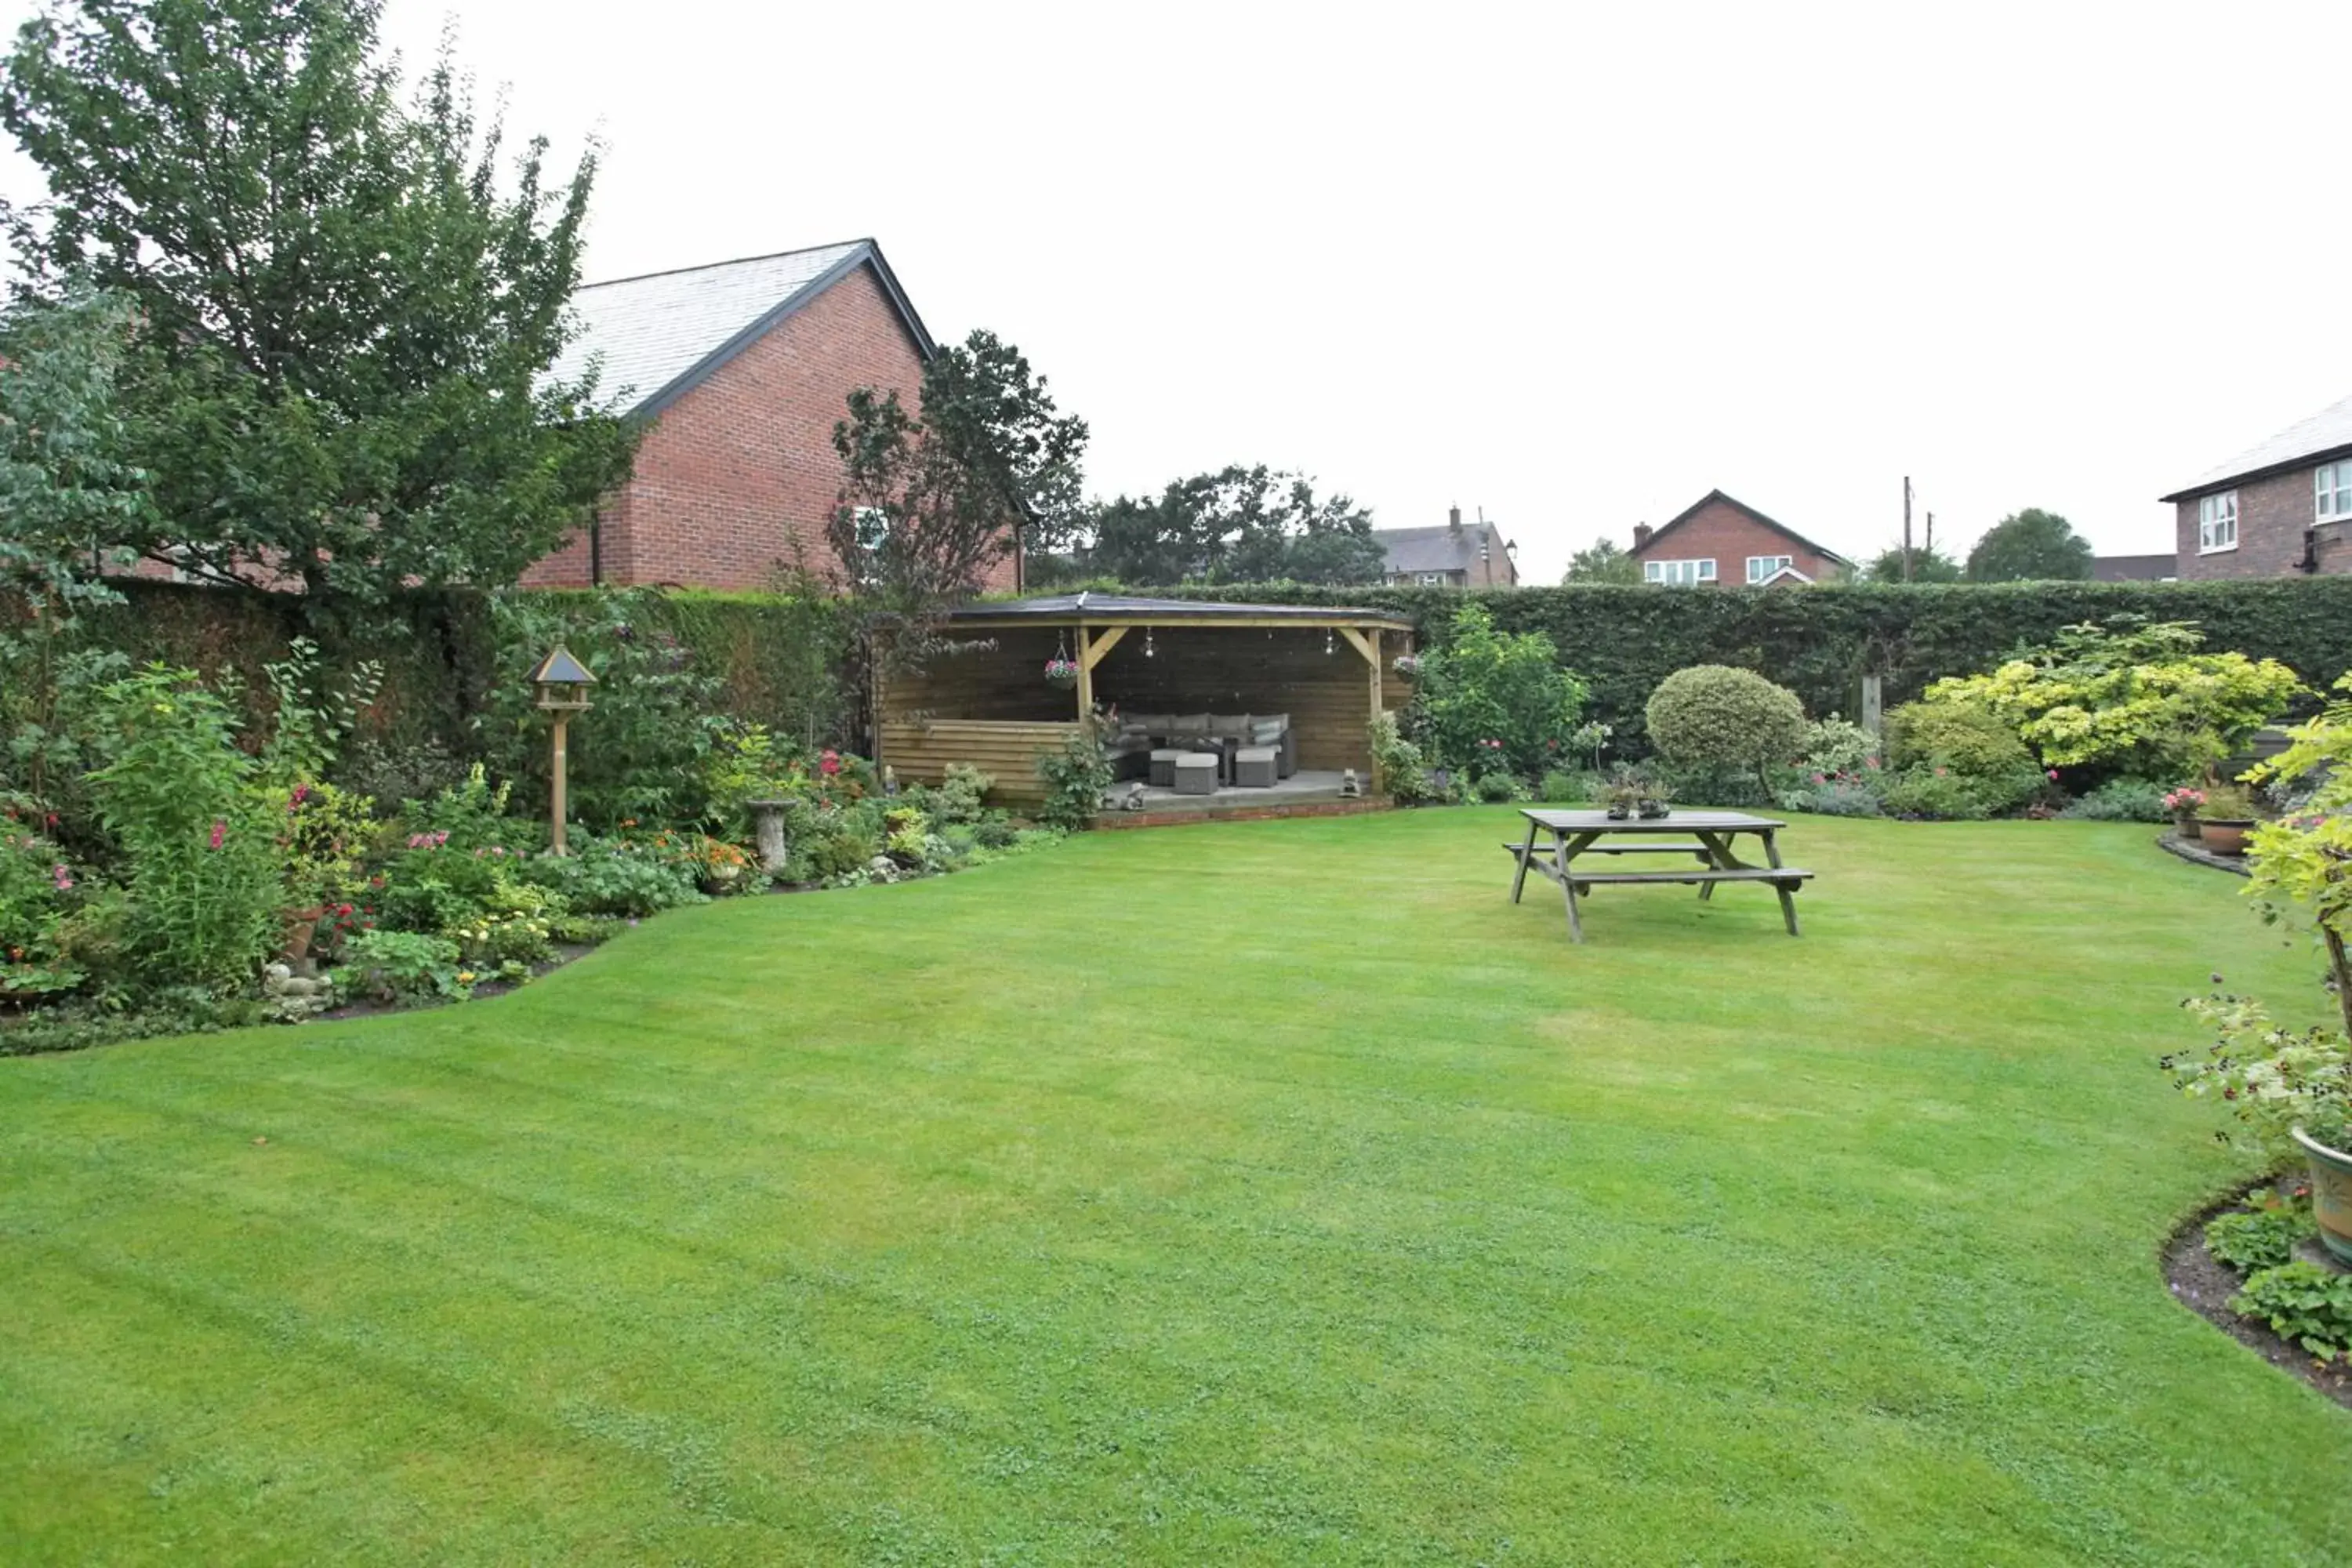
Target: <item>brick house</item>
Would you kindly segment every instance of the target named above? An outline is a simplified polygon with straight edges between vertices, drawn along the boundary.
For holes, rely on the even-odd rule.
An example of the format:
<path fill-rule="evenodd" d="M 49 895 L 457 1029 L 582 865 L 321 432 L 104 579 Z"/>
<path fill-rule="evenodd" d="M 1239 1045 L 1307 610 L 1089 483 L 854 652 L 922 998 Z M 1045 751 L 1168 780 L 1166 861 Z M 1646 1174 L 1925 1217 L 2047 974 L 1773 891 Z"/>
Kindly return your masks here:
<path fill-rule="evenodd" d="M 1386 551 L 1382 582 L 1394 585 L 1470 586 L 1512 586 L 1517 584 L 1514 544 L 1504 538 L 1497 526 L 1482 518 L 1465 528 L 1459 507 L 1453 507 L 1447 525 L 1372 530 L 1372 536 Z"/>
<path fill-rule="evenodd" d="M 1645 582 L 1673 585 L 1732 584 L 1759 586 L 1832 581 L 1851 571 L 1851 562 L 1717 489 L 1654 531 L 1645 523 L 1635 528 L 1631 555 L 1641 563 Z"/>
<path fill-rule="evenodd" d="M 2352 572 L 2352 398 L 2347 398 L 2236 457 L 2184 488 L 2158 499 L 2176 507 L 2178 576 L 2186 579 L 2273 576 L 2296 573 L 2337 574 Z"/>
<path fill-rule="evenodd" d="M 554 369 L 576 376 L 594 356 L 601 363 L 600 392 L 645 426 L 631 479 L 600 508 L 594 523 L 524 574 L 525 585 L 655 584 L 733 589 L 760 587 L 780 564 L 800 560 L 822 573 L 835 565 L 823 531 L 839 494 L 842 468 L 830 437 L 856 386 L 897 391 L 911 405 L 936 346 L 874 240 L 866 239 L 588 285 L 574 296 L 583 331 Z M 1018 554 L 994 568 L 988 587 L 1018 586 Z"/>

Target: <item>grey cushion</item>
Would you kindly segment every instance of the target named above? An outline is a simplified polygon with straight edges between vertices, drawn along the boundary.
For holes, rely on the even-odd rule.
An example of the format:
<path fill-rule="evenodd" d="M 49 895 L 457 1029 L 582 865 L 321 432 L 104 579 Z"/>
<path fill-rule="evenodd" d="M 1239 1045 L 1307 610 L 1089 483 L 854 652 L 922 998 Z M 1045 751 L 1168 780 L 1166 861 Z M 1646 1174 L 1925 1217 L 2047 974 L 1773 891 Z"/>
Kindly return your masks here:
<path fill-rule="evenodd" d="M 1208 733 L 1220 736 L 1244 736 L 1249 732 L 1251 720 L 1249 714 L 1213 715 L 1208 715 Z"/>
<path fill-rule="evenodd" d="M 1254 721 L 1250 728 L 1249 738 L 1255 745 L 1270 746 L 1278 743 L 1286 728 L 1286 724 L 1281 720 L 1258 719 Z"/>
<path fill-rule="evenodd" d="M 1169 733 L 1205 734 L 1210 731 L 1210 714 L 1202 713 L 1172 716 L 1169 723 Z"/>

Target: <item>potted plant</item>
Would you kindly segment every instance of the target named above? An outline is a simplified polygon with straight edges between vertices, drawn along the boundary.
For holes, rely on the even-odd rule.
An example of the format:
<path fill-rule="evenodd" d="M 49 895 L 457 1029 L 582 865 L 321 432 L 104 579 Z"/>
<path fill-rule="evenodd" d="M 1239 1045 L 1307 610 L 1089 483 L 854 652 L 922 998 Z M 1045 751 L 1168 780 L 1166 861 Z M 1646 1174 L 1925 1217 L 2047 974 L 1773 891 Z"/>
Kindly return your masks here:
<path fill-rule="evenodd" d="M 1062 654 L 1058 653 L 1046 660 L 1044 668 L 1044 677 L 1048 685 L 1059 689 L 1074 689 L 1078 682 L 1080 671 L 1078 663 Z"/>
<path fill-rule="evenodd" d="M 2173 817 L 2177 837 L 2185 839 L 2200 837 L 2199 810 L 2205 805 L 2207 797 L 2203 790 L 2191 786 L 2183 786 L 2167 793 L 2162 799 L 2162 804 Z"/>
<path fill-rule="evenodd" d="M 1620 762 L 1612 766 L 1604 792 L 1606 816 L 1611 820 L 1622 821 L 1645 814 L 1644 803 L 1652 800 L 1657 791 L 1645 771 L 1629 763 Z"/>
<path fill-rule="evenodd" d="M 2203 792 L 2204 797 L 2197 808 L 2200 837 L 2206 847 L 2217 855 L 2232 856 L 2244 854 L 2248 835 L 2255 826 L 2255 814 L 2251 795 L 2244 788 L 2232 784 L 2220 784 Z"/>
<path fill-rule="evenodd" d="M 2221 994 L 2189 999 L 2186 1005 L 2213 1027 L 2213 1039 L 2201 1055 L 2168 1056 L 2161 1062 L 2183 1091 L 2196 1095 L 2220 1094 L 2245 1130 L 2231 1142 L 2277 1164 L 2301 1160 L 2309 1169 L 2315 1216 L 2327 1251 L 2352 1266 L 2352 1037 L 2341 1027 L 2325 1025 L 2296 1030 L 2276 1023 L 2257 1000 Z"/>
<path fill-rule="evenodd" d="M 1670 791 L 1654 777 L 1646 777 L 1637 805 L 1638 816 L 1644 820 L 1664 819 L 1670 816 Z"/>

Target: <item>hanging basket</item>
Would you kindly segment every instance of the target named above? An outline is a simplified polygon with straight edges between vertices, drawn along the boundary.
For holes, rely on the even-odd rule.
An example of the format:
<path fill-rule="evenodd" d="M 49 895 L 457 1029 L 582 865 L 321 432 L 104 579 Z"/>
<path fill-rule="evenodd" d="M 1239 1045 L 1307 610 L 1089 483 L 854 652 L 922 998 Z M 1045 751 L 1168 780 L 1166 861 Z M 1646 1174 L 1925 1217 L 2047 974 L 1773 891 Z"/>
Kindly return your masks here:
<path fill-rule="evenodd" d="M 1058 656 L 1046 661 L 1044 669 L 1044 677 L 1047 686 L 1061 689 L 1070 689 L 1077 686 L 1080 671 L 1079 667 L 1074 660 Z"/>

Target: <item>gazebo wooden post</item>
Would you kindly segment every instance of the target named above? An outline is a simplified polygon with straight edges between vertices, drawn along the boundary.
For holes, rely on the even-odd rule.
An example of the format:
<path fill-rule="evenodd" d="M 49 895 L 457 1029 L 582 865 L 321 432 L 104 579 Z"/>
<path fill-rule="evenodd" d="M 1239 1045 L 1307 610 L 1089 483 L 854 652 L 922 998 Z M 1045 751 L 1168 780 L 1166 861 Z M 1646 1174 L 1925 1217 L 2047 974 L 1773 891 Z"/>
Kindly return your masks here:
<path fill-rule="evenodd" d="M 1339 628 L 1350 643 L 1367 660 L 1370 667 L 1369 684 L 1370 706 L 1369 721 L 1376 721 L 1383 710 L 1383 691 L 1381 651 L 1382 632 L 1379 627 L 1372 628 L 1368 632 L 1343 626 Z"/>
<path fill-rule="evenodd" d="M 1082 622 L 1077 626 L 1076 635 L 1078 672 L 1076 688 L 1077 721 L 1083 725 L 1092 711 L 1092 669 L 1094 656 L 1088 641 L 1088 627 Z"/>

